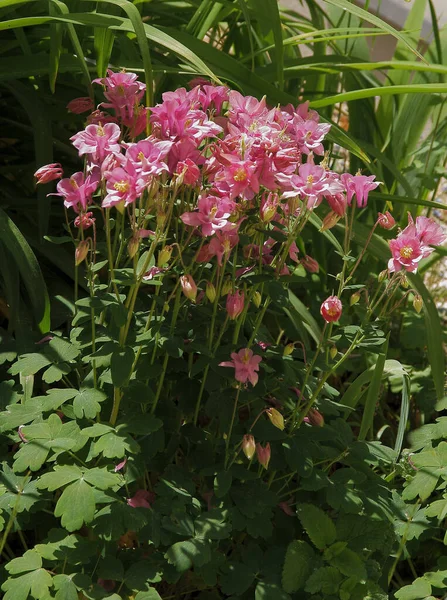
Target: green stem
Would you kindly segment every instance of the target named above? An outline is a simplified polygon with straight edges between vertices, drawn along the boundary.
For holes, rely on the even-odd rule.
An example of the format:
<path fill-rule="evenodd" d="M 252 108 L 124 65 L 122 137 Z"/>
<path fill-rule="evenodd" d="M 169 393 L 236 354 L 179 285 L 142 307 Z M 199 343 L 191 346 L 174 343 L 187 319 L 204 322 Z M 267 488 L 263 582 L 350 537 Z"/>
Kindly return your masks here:
<path fill-rule="evenodd" d="M 226 440 L 225 463 L 225 470 L 227 469 L 229 450 L 232 432 L 237 411 L 238 402 L 240 390 L 240 387 L 238 387 L 235 399 L 232 416 L 230 424 L 229 432 L 228 432 Z"/>

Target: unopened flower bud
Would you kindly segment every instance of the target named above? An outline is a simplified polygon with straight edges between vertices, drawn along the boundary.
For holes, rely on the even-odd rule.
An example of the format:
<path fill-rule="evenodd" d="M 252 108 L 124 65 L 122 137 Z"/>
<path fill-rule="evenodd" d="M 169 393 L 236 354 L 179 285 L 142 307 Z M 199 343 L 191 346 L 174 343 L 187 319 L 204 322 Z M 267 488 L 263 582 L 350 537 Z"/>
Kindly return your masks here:
<path fill-rule="evenodd" d="M 236 320 L 244 310 L 244 292 L 237 290 L 233 293 L 229 293 L 227 296 L 226 305 L 227 314 L 231 320 Z"/>
<path fill-rule="evenodd" d="M 187 274 L 180 277 L 180 281 L 184 295 L 193 302 L 195 302 L 197 295 L 197 287 L 191 275 Z"/>
<path fill-rule="evenodd" d="M 352 294 L 350 298 L 350 306 L 352 306 L 356 304 L 360 301 L 360 296 L 361 298 L 360 292 L 357 291 Z"/>
<path fill-rule="evenodd" d="M 253 303 L 256 307 L 257 308 L 259 308 L 262 300 L 262 297 L 259 291 L 254 292 L 254 293 L 252 297 Z"/>
<path fill-rule="evenodd" d="M 277 208 L 279 204 L 279 199 L 278 194 L 270 192 L 267 196 L 265 194 L 261 200 L 260 211 L 260 217 L 262 222 L 267 223 L 271 222 L 277 212 Z"/>
<path fill-rule="evenodd" d="M 206 296 L 211 303 L 215 303 L 214 302 L 216 298 L 216 291 L 215 287 L 211 282 L 207 282 L 206 287 L 206 291 L 205 289 Z"/>
<path fill-rule="evenodd" d="M 284 430 L 284 419 L 282 415 L 277 409 L 273 408 L 269 408 L 266 412 L 272 424 L 277 428 L 281 430 Z"/>
<path fill-rule="evenodd" d="M 322 304 L 320 310 L 322 316 L 326 322 L 333 322 L 338 321 L 342 314 L 342 304 L 340 300 L 337 296 L 329 296 Z"/>
<path fill-rule="evenodd" d="M 287 201 L 290 213 L 294 215 L 297 213 L 300 208 L 301 200 L 300 202 L 299 195 L 295 197 L 289 198 L 288 201 Z"/>
<path fill-rule="evenodd" d="M 292 354 L 294 350 L 294 344 L 292 343 L 290 343 L 286 345 L 283 350 L 283 356 L 288 356 Z"/>
<path fill-rule="evenodd" d="M 377 222 L 379 226 L 383 228 L 388 230 L 393 228 L 394 227 L 396 223 L 394 218 L 388 210 L 384 214 L 379 212 Z"/>
<path fill-rule="evenodd" d="M 382 271 L 381 271 L 378 276 L 378 282 L 381 283 L 387 278 L 388 274 L 388 270 L 386 269 Z"/>
<path fill-rule="evenodd" d="M 139 237 L 138 233 L 134 235 L 133 235 L 131 239 L 129 240 L 128 245 L 128 254 L 131 259 L 134 257 L 138 250 L 139 244 Z"/>
<path fill-rule="evenodd" d="M 263 448 L 260 443 L 256 443 L 256 452 L 257 458 L 260 464 L 266 469 L 268 469 L 269 462 L 271 457 L 271 452 L 270 445 L 268 442 L 264 448 Z"/>
<path fill-rule="evenodd" d="M 340 215 L 333 211 L 331 211 L 331 212 L 327 214 L 325 218 L 323 220 L 322 225 L 319 231 L 322 232 L 326 230 L 330 229 L 335 226 L 339 219 L 340 219 Z"/>
<path fill-rule="evenodd" d="M 162 229 L 166 221 L 167 215 L 164 211 L 160 210 L 157 214 L 156 219 L 157 227 Z"/>
<path fill-rule="evenodd" d="M 337 355 L 338 351 L 336 346 L 334 345 L 330 348 L 329 353 L 331 358 L 334 359 Z"/>
<path fill-rule="evenodd" d="M 167 263 L 168 263 L 171 257 L 173 249 L 173 247 L 169 245 L 165 245 L 159 253 L 158 255 L 157 266 L 161 268 L 162 267 Z"/>
<path fill-rule="evenodd" d="M 250 460 L 253 458 L 254 454 L 255 454 L 256 448 L 255 440 L 253 436 L 249 434 L 245 434 L 243 437 L 242 444 L 242 449 L 246 457 Z"/>
<path fill-rule="evenodd" d="M 307 414 L 307 418 L 309 423 L 314 426 L 323 427 L 324 425 L 324 418 L 322 414 L 316 409 L 314 408 L 310 408 Z"/>
<path fill-rule="evenodd" d="M 303 259 L 300 260 L 301 265 L 310 273 L 318 273 L 319 271 L 319 265 L 317 261 L 313 258 L 310 256 L 306 255 Z"/>
<path fill-rule="evenodd" d="M 409 282 L 406 276 L 404 275 L 401 280 L 401 285 L 404 289 L 408 289 L 410 286 Z"/>
<path fill-rule="evenodd" d="M 421 311 L 423 307 L 423 301 L 422 297 L 418 294 L 417 293 L 414 297 L 413 302 L 413 306 L 417 313 L 419 314 Z"/>
<path fill-rule="evenodd" d="M 75 252 L 75 265 L 78 266 L 85 260 L 89 251 L 89 240 L 82 240 L 78 245 Z"/>
<path fill-rule="evenodd" d="M 222 287 L 221 292 L 221 296 L 224 296 L 228 294 L 232 291 L 233 285 L 231 279 L 226 279 L 223 284 Z"/>

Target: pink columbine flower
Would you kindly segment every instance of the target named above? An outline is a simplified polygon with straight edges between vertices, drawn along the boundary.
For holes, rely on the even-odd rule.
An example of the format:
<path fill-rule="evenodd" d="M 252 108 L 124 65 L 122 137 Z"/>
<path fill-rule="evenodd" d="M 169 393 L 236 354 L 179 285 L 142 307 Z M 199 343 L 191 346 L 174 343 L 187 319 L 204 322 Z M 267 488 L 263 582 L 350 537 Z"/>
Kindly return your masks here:
<path fill-rule="evenodd" d="M 301 152 L 308 154 L 311 152 L 318 155 L 324 155 L 324 148 L 322 143 L 325 137 L 331 128 L 331 124 L 321 124 L 313 120 L 306 120 L 296 124 L 295 134 L 298 145 Z"/>
<path fill-rule="evenodd" d="M 81 210 L 85 211 L 87 207 L 92 201 L 92 196 L 98 187 L 100 180 L 100 174 L 99 169 L 95 168 L 86 178 L 82 172 L 75 173 L 69 178 L 62 179 L 57 185 L 57 193 L 50 195 L 58 195 L 64 197 L 64 205 L 68 208 L 73 208 L 77 212 Z"/>
<path fill-rule="evenodd" d="M 146 508 L 151 508 L 150 503 L 152 499 L 152 495 L 148 490 L 141 489 L 136 492 L 132 498 L 127 498 L 127 504 L 132 507 L 135 508 L 141 507 Z"/>
<path fill-rule="evenodd" d="M 127 206 L 135 201 L 140 192 L 137 188 L 137 175 L 133 164 L 128 160 L 124 167 L 119 167 L 112 169 L 114 170 L 106 172 L 106 186 L 107 194 L 102 203 L 102 208 L 109 208 L 115 206 L 118 208 Z"/>
<path fill-rule="evenodd" d="M 114 123 L 107 123 L 104 125 L 100 124 L 96 125 L 90 124 L 83 131 L 79 132 L 70 138 L 74 146 L 78 151 L 80 156 L 87 154 L 97 164 L 101 163 L 105 158 L 107 154 L 120 153 L 121 149 L 119 142 L 121 131 L 118 125 Z"/>
<path fill-rule="evenodd" d="M 182 177 L 182 181 L 185 185 L 194 186 L 198 183 L 200 176 L 200 170 L 196 163 L 189 158 L 187 158 L 183 161 L 178 161 L 176 168 L 176 173 Z"/>
<path fill-rule="evenodd" d="M 333 212 L 334 212 L 340 216 L 342 216 L 346 213 L 347 205 L 347 199 L 345 193 L 337 193 L 337 194 L 325 196 L 327 201 Z"/>
<path fill-rule="evenodd" d="M 256 444 L 256 452 L 257 458 L 260 464 L 266 469 L 268 469 L 269 464 L 271 456 L 271 451 L 270 444 L 268 441 L 264 447 L 259 443 Z"/>
<path fill-rule="evenodd" d="M 300 261 L 300 265 L 301 263 L 307 272 L 311 273 L 318 273 L 319 271 L 319 265 L 317 261 L 315 259 L 308 255 L 307 255 L 302 259 Z"/>
<path fill-rule="evenodd" d="M 365 207 L 367 204 L 369 192 L 377 188 L 382 183 L 374 181 L 375 177 L 374 175 L 366 176 L 359 174 L 354 176 L 348 173 L 341 174 L 341 181 L 345 187 L 347 195 L 347 201 L 350 206 L 354 195 L 356 196 L 357 206 L 361 208 Z"/>
<path fill-rule="evenodd" d="M 63 174 L 63 170 L 60 163 L 51 163 L 53 164 L 48 164 L 41 167 L 33 174 L 36 179 L 36 184 L 45 184 L 54 180 L 61 178 Z"/>
<path fill-rule="evenodd" d="M 234 223 L 229 223 L 229 219 L 234 211 L 235 206 L 234 202 L 227 197 L 222 198 L 204 193 L 198 197 L 198 210 L 194 212 L 189 212 L 183 213 L 180 217 L 185 224 L 192 226 L 200 226 L 204 236 L 212 236 L 216 231 L 225 229 L 229 226 L 234 227 Z"/>
<path fill-rule="evenodd" d="M 197 286 L 192 276 L 187 274 L 180 277 L 180 281 L 183 293 L 186 297 L 193 302 L 197 301 L 196 300 L 197 294 Z"/>
<path fill-rule="evenodd" d="M 337 296 L 330 296 L 321 304 L 320 312 L 325 321 L 329 323 L 332 322 L 338 321 L 342 314 L 342 304 L 340 300 Z"/>
<path fill-rule="evenodd" d="M 386 213 L 378 213 L 378 217 L 377 221 L 378 225 L 384 229 L 388 230 L 393 228 L 395 225 L 395 220 L 391 213 L 388 211 L 384 212 Z"/>
<path fill-rule="evenodd" d="M 396 239 L 390 240 L 389 245 L 392 254 L 392 258 L 389 260 L 388 267 L 389 271 L 392 272 L 401 270 L 402 268 L 409 272 L 416 272 L 420 261 L 424 256 L 424 249 L 418 236 L 415 233 L 417 232 L 411 230 L 406 232 L 405 229 Z"/>
<path fill-rule="evenodd" d="M 235 379 L 240 382 L 245 384 L 248 380 L 254 387 L 258 381 L 259 362 L 263 361 L 261 357 L 253 354 L 252 350 L 245 348 L 231 354 L 232 361 L 228 361 L 220 363 L 220 366 L 227 367 L 231 367 L 235 369 Z"/>
<path fill-rule="evenodd" d="M 231 199 L 238 197 L 244 198 L 250 201 L 259 191 L 259 181 L 256 173 L 257 165 L 249 160 L 241 160 L 236 156 L 230 155 L 226 155 L 225 160 L 227 164 L 220 172 L 216 174 L 215 183 L 217 188 L 224 193 L 228 192 Z"/>
<path fill-rule="evenodd" d="M 91 227 L 96 220 L 93 216 L 93 212 L 87 212 L 79 215 L 75 218 L 74 223 L 75 227 L 79 228 L 80 229 L 85 230 Z"/>
<path fill-rule="evenodd" d="M 340 191 L 340 186 L 339 182 L 333 179 L 329 178 L 326 171 L 323 167 L 315 165 L 310 161 L 299 167 L 298 171 L 298 175 L 286 176 L 278 176 L 278 180 L 290 190 L 283 192 L 283 198 L 292 198 L 299 195 L 302 200 L 306 201 L 308 209 L 311 209 L 319 205 L 322 200 L 324 195 L 332 195 Z"/>
<path fill-rule="evenodd" d="M 228 294 L 226 301 L 226 308 L 228 316 L 232 320 L 236 320 L 244 310 L 244 298 L 245 300 L 244 291 L 236 290 L 234 294 Z"/>
<path fill-rule="evenodd" d="M 80 97 L 74 99 L 68 103 L 66 108 L 71 112 L 75 114 L 81 114 L 85 112 L 92 111 L 94 108 L 94 104 L 93 100 L 89 97 Z"/>
<path fill-rule="evenodd" d="M 435 246 L 440 245 L 446 240 L 446 235 L 441 226 L 432 219 L 424 216 L 420 216 L 416 218 L 416 232 L 423 246 Z M 411 226 L 410 216 L 409 218 L 410 226 Z"/>

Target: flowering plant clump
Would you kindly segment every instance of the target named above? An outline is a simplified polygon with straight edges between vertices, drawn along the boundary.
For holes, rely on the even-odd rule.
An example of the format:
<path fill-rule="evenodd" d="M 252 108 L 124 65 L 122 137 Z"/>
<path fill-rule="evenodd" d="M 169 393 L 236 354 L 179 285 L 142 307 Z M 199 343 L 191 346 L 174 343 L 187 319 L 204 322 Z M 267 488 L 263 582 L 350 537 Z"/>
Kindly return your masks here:
<path fill-rule="evenodd" d="M 372 239 L 396 225 L 389 211 L 376 216 L 369 236 L 355 258 L 354 230 L 356 210 L 368 208 L 368 193 L 380 186 L 373 175 L 337 173 L 323 144 L 330 129 L 308 105 L 276 107 L 233 90 L 201 81 L 162 95 L 162 102 L 148 109 L 142 103 L 145 87 L 133 73 L 111 72 L 96 82 L 106 99 L 95 109 L 85 97 L 74 100 L 67 106 L 75 115 L 90 111 L 84 128 L 70 138 L 85 166 L 64 179 L 60 164 L 42 166 L 36 174 L 39 184 L 59 179 L 55 189 L 67 210 L 67 230 L 74 244 L 77 281 L 69 338 L 54 330 L 13 364 L 9 374 L 41 377 L 46 386 L 42 396 L 18 389 L 13 378 L 14 400 L 1 415 L 1 429 L 15 445 L 12 464 L 3 469 L 8 482 L 0 499 L 7 526 L 1 549 L 6 548 L 8 533 L 27 531 L 26 512 L 42 520 L 40 543 L 6 565 L 5 599 L 14 600 L 20 585 L 31 591 L 32 598 L 123 598 L 139 600 L 180 597 L 221 598 L 386 598 L 380 568 L 399 539 L 392 525 L 393 499 L 376 470 L 394 462 L 396 456 L 365 440 L 363 421 L 357 439 L 345 419 L 356 406 L 337 402 L 339 392 L 330 380 L 360 347 L 375 351 L 384 372 L 389 314 L 412 292 L 406 279 L 445 237 L 438 224 L 421 215 L 389 242 L 389 265 L 369 289 L 352 281 Z M 319 276 L 319 263 L 311 253 L 310 233 L 331 238 L 340 259 L 340 271 L 333 276 L 331 296 L 316 294 L 320 315 L 305 307 L 300 290 Z"/>

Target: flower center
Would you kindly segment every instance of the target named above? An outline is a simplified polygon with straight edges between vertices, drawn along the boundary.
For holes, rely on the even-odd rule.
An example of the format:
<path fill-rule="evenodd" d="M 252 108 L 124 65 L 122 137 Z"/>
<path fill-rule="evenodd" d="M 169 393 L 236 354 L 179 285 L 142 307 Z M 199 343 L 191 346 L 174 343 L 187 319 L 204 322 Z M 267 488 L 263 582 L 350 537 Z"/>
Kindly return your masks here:
<path fill-rule="evenodd" d="M 143 161 L 145 157 L 145 156 L 142 151 L 140 151 L 137 156 L 140 161 Z"/>
<path fill-rule="evenodd" d="M 250 361 L 249 349 L 245 349 L 244 356 L 242 360 L 242 361 L 244 364 L 248 364 Z"/>
<path fill-rule="evenodd" d="M 71 187 L 76 190 L 79 187 L 76 182 L 73 178 L 70 178 L 69 182 Z"/>
<path fill-rule="evenodd" d="M 238 168 L 235 173 L 233 177 L 234 181 L 238 182 L 242 182 L 246 180 L 247 178 L 247 174 L 244 168 Z"/>
<path fill-rule="evenodd" d="M 123 180 L 113 184 L 114 189 L 121 193 L 124 193 L 128 191 L 129 189 L 129 182 Z"/>
<path fill-rule="evenodd" d="M 313 175 L 308 175 L 306 180 L 308 185 L 310 185 L 314 182 L 314 178 Z"/>
<path fill-rule="evenodd" d="M 339 313 L 338 312 L 337 308 L 333 307 L 329 307 L 327 310 L 327 312 L 330 316 L 334 316 Z"/>
<path fill-rule="evenodd" d="M 412 248 L 409 246 L 405 246 L 400 249 L 400 256 L 403 258 L 411 258 L 413 254 L 413 248 Z"/>
<path fill-rule="evenodd" d="M 97 136 L 102 137 L 106 136 L 105 135 L 105 132 L 103 127 L 101 123 L 100 123 L 97 128 Z"/>
<path fill-rule="evenodd" d="M 210 213 L 210 217 L 213 218 L 214 218 L 218 210 L 218 207 L 215 205 L 211 208 Z"/>

